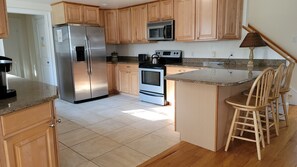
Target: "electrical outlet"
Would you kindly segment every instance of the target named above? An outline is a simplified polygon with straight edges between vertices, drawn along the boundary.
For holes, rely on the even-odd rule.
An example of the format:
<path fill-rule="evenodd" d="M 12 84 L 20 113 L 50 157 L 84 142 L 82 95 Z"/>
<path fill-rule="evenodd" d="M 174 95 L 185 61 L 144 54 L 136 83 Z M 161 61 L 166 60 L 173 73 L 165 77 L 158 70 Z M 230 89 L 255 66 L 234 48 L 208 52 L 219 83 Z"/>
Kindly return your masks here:
<path fill-rule="evenodd" d="M 212 51 L 212 57 L 215 58 L 216 58 L 216 51 Z"/>
<path fill-rule="evenodd" d="M 195 57 L 195 53 L 193 51 L 191 54 L 192 57 Z"/>

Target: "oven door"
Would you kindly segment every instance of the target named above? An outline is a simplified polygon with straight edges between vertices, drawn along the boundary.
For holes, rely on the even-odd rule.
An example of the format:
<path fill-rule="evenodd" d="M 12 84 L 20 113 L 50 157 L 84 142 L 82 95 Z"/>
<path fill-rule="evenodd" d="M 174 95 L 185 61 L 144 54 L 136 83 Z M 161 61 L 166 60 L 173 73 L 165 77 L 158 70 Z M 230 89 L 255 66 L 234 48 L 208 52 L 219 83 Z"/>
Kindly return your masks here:
<path fill-rule="evenodd" d="M 164 77 L 164 69 L 159 69 L 143 68 L 139 68 L 139 90 L 142 91 L 151 92 L 155 93 L 164 94 L 165 90 L 164 85 L 165 84 Z"/>

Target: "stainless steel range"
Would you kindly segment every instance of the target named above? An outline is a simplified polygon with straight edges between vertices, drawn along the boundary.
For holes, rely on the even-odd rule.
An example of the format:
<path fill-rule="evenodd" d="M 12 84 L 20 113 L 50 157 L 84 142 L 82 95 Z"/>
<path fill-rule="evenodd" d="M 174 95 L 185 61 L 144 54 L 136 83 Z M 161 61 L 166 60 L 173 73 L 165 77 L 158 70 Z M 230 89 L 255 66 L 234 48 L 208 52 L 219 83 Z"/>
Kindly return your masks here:
<path fill-rule="evenodd" d="M 165 105 L 167 104 L 166 99 L 166 80 L 165 82 L 164 77 L 166 74 L 166 64 L 171 64 L 180 63 L 182 60 L 182 51 L 180 50 L 157 50 L 154 55 L 152 55 L 153 59 L 152 61 L 142 62 L 139 65 L 139 91 L 140 89 L 139 96 L 140 100 L 143 101 L 152 103 L 160 105 Z"/>

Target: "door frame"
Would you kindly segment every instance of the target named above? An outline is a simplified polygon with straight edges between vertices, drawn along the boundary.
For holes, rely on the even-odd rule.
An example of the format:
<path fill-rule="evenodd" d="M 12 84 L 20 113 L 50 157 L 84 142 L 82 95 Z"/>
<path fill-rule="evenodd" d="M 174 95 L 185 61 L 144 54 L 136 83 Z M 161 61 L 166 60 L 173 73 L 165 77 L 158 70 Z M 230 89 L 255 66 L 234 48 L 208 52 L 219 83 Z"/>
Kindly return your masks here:
<path fill-rule="evenodd" d="M 50 55 L 50 59 L 52 62 L 53 76 L 54 76 L 53 80 L 53 84 L 57 86 L 57 76 L 56 71 L 55 54 L 54 47 L 53 43 L 54 43 L 52 28 L 51 15 L 50 10 L 32 9 L 28 9 L 17 7 L 10 7 L 8 3 L 7 12 L 10 13 L 20 14 L 35 15 L 39 15 L 44 17 L 45 25 L 45 32 L 49 40 L 49 45 L 47 48 L 48 55 Z M 0 44 L 0 45 L 2 44 L 3 45 L 1 41 Z M 2 46 L 0 46 L 0 49 L 1 47 L 5 48 Z M 5 50 L 4 51 L 5 53 Z"/>

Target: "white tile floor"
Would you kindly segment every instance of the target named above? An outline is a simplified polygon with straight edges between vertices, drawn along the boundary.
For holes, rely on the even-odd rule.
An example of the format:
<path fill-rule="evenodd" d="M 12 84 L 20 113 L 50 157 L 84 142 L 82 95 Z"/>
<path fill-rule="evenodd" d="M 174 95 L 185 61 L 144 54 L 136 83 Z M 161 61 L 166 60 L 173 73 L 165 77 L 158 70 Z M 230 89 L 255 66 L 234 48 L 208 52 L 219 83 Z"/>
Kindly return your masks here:
<path fill-rule="evenodd" d="M 73 104 L 60 100 L 56 100 L 56 106 L 58 117 L 62 119 L 62 123 L 58 125 L 59 154 L 61 167 L 131 167 L 136 166 L 174 145 L 180 141 L 180 135 L 174 131 L 173 121 L 174 119 L 174 112 L 172 106 L 159 106 L 147 103 L 141 102 L 135 97 L 124 95 L 117 95 L 103 99 L 79 104 Z"/>

